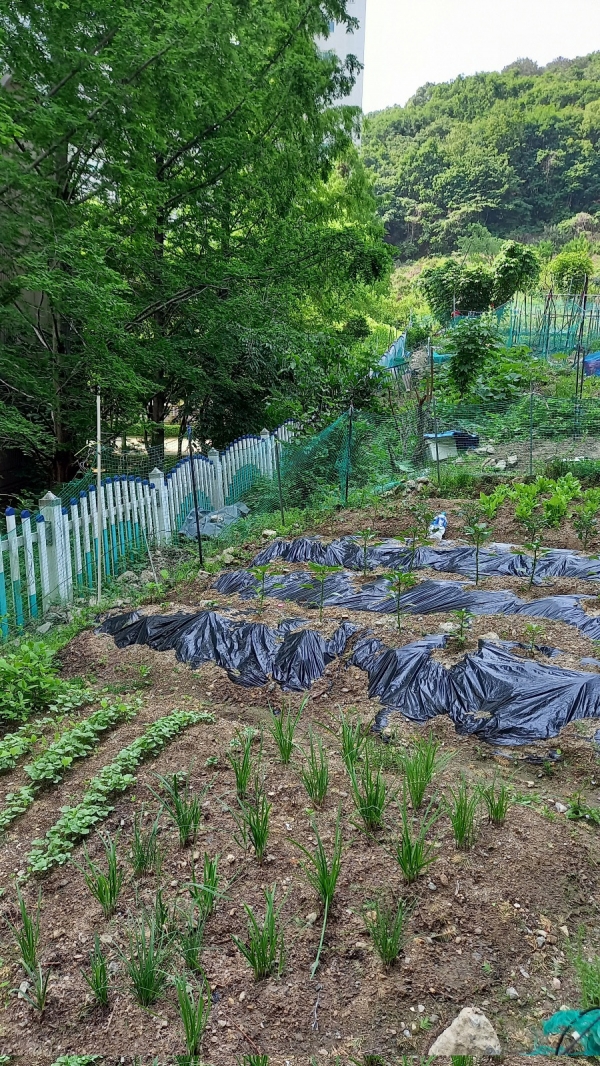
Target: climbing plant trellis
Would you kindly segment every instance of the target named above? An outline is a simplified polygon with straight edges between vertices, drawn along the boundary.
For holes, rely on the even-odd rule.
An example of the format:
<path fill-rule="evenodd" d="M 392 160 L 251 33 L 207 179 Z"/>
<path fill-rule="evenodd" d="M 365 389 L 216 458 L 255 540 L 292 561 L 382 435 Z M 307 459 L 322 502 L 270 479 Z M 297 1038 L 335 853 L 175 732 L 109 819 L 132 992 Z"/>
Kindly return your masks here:
<path fill-rule="evenodd" d="M 276 472 L 276 448 L 292 440 L 295 425 L 290 420 L 274 431 L 240 437 L 221 452 L 211 449 L 206 457 L 199 453 L 183 458 L 166 474 L 156 467 L 146 478 L 126 474 L 102 478 L 100 507 L 95 483 L 70 498 L 68 506 L 50 491 L 42 497 L 38 515 L 24 509 L 19 515 L 11 506 L 5 511 L 6 535 L 0 537 L 0 637 L 5 640 L 54 607 L 71 603 L 75 595 L 87 595 L 95 590 L 99 565 L 105 582 L 110 582 L 153 547 L 173 543 L 194 502 L 191 462 L 195 463 L 197 503 L 202 510 L 217 510 L 238 500 L 258 476 L 273 478 Z"/>

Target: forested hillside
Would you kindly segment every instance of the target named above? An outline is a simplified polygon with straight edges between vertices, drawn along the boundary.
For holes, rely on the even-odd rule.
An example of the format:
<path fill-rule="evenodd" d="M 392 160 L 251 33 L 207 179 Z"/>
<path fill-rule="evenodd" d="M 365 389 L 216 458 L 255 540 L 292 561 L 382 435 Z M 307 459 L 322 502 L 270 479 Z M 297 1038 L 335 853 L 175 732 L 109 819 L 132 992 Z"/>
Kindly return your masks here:
<path fill-rule="evenodd" d="M 423 85 L 405 107 L 393 107 L 367 117 L 364 125 L 363 144 L 365 162 L 373 170 L 388 241 L 399 247 L 404 258 L 452 251 L 474 223 L 485 226 L 496 237 L 552 236 L 552 227 L 582 212 L 593 216 L 600 208 L 600 51 L 571 61 L 560 59 L 541 69 L 530 60 L 518 60 L 503 71 L 458 78 L 449 83 Z M 587 225 L 594 229 L 594 218 Z"/>

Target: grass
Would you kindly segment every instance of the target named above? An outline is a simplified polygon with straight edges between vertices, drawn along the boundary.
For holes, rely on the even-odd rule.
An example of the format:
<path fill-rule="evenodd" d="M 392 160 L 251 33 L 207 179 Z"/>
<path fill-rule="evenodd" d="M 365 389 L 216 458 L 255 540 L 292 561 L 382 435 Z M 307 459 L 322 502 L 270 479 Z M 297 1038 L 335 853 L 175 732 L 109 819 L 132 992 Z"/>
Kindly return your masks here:
<path fill-rule="evenodd" d="M 245 850 L 252 846 L 259 863 L 263 861 L 266 851 L 269 834 L 269 822 L 272 805 L 268 801 L 262 783 L 257 782 L 252 797 L 245 802 L 238 800 L 240 807 L 239 816 L 232 813 L 240 835 L 235 837 L 237 843 Z"/>
<path fill-rule="evenodd" d="M 512 795 L 507 786 L 502 783 L 499 786 L 495 780 L 493 782 L 481 788 L 480 793 L 482 799 L 487 809 L 489 822 L 496 827 L 500 827 L 504 824 L 507 814 L 512 802 Z"/>
<path fill-rule="evenodd" d="M 132 870 L 135 875 L 142 875 L 153 872 L 159 875 L 162 864 L 162 853 L 158 844 L 158 835 L 159 819 L 157 818 L 148 830 L 143 831 L 142 824 L 144 813 L 142 810 L 141 815 L 135 815 L 133 826 L 133 833 L 131 859 Z"/>
<path fill-rule="evenodd" d="M 290 705 L 286 710 L 282 708 L 279 714 L 275 717 L 269 730 L 275 741 L 279 752 L 280 760 L 283 765 L 289 765 L 295 743 L 294 737 L 297 725 L 308 699 L 307 695 L 302 701 L 297 714 L 293 716 Z"/>
<path fill-rule="evenodd" d="M 440 746 L 430 732 L 427 737 L 417 739 L 414 743 L 410 752 L 405 754 L 402 759 L 406 783 L 413 807 L 416 811 L 421 807 L 427 789 L 435 774 L 445 767 L 452 757 L 452 753 L 438 754 Z"/>
<path fill-rule="evenodd" d="M 401 898 L 394 904 L 388 904 L 380 900 L 368 904 L 368 909 L 365 915 L 365 922 L 376 950 L 385 966 L 390 966 L 395 963 L 406 941 L 406 921 L 411 909 L 406 900 Z"/>
<path fill-rule="evenodd" d="M 427 839 L 428 834 L 439 817 L 439 811 L 430 812 L 432 803 L 427 809 L 419 825 L 416 829 L 409 814 L 406 793 L 404 788 L 402 804 L 400 808 L 402 823 L 401 834 L 395 845 L 395 856 L 407 884 L 413 884 L 434 861 L 434 851 L 433 844 L 429 843 Z"/>
<path fill-rule="evenodd" d="M 103 845 L 108 866 L 106 874 L 90 857 L 87 848 L 83 849 L 87 869 L 83 868 L 85 882 L 88 888 L 101 907 L 105 918 L 109 918 L 114 913 L 124 878 L 124 872 L 118 862 L 116 843 L 110 836 L 98 833 Z"/>
<path fill-rule="evenodd" d="M 242 1056 L 241 1058 L 237 1060 L 239 1066 L 269 1066 L 269 1055 L 258 1053 L 251 1053 Z"/>
<path fill-rule="evenodd" d="M 206 789 L 199 795 L 194 795 L 190 792 L 189 773 L 185 775 L 175 773 L 168 777 L 156 775 L 166 796 L 162 800 L 163 808 L 171 820 L 177 827 L 179 834 L 180 846 L 185 847 L 194 842 L 196 838 L 202 815 L 201 800 L 205 794 Z"/>
<path fill-rule="evenodd" d="M 476 836 L 476 816 L 480 800 L 480 793 L 477 789 L 469 794 L 469 787 L 463 774 L 456 789 L 450 789 L 451 801 L 446 800 L 446 807 L 452 827 L 456 848 L 460 850 L 468 850 L 473 846 Z"/>
<path fill-rule="evenodd" d="M 243 799 L 247 796 L 248 787 L 252 770 L 252 759 L 251 748 L 253 737 L 253 733 L 248 732 L 236 735 L 236 741 L 241 750 L 239 752 L 234 748 L 226 753 L 226 757 L 234 772 L 235 778 L 237 795 L 239 799 Z"/>
<path fill-rule="evenodd" d="M 350 774 L 363 752 L 367 741 L 367 735 L 364 731 L 360 719 L 356 716 L 340 714 L 341 736 L 341 753 L 346 769 Z"/>
<path fill-rule="evenodd" d="M 310 798 L 316 806 L 321 807 L 328 791 L 329 781 L 329 769 L 326 754 L 320 737 L 315 738 L 313 731 L 309 728 L 309 742 L 308 763 L 301 773 L 303 783 Z"/>
<path fill-rule="evenodd" d="M 350 775 L 351 788 L 355 806 L 363 821 L 365 828 L 370 831 L 374 831 L 382 827 L 384 811 L 388 803 L 387 787 L 380 768 L 373 769 L 368 753 L 367 752 L 358 772 L 354 766 Z"/>
<path fill-rule="evenodd" d="M 41 964 L 39 962 L 36 967 L 28 975 L 31 982 L 30 989 L 22 993 L 25 1000 L 39 1012 L 40 1016 L 43 1015 L 47 1002 L 48 996 L 49 982 L 51 970 L 43 971 Z"/>
<path fill-rule="evenodd" d="M 188 969 L 195 973 L 202 973 L 202 955 L 204 944 L 204 923 L 201 912 L 193 904 L 190 909 L 185 913 L 183 929 L 179 933 L 179 945 L 184 962 Z"/>
<path fill-rule="evenodd" d="M 211 859 L 209 855 L 205 852 L 203 864 L 203 879 L 201 884 L 196 879 L 194 866 L 192 870 L 192 880 L 188 885 L 189 892 L 198 907 L 203 923 L 211 916 L 213 912 L 218 892 L 219 879 L 218 868 L 218 855 Z"/>
<path fill-rule="evenodd" d="M 159 999 L 163 992 L 168 978 L 167 965 L 171 952 L 171 942 L 164 937 L 161 930 L 157 930 L 154 920 L 143 913 L 141 920 L 128 931 L 128 954 L 121 953 L 126 972 L 134 995 L 141 1007 L 149 1007 Z"/>
<path fill-rule="evenodd" d="M 586 958 L 583 953 L 582 937 L 580 933 L 576 951 L 573 955 L 573 962 L 581 987 L 581 1005 L 584 1010 L 600 1008 L 600 957 Z"/>
<path fill-rule="evenodd" d="M 38 952 L 40 937 L 41 890 L 38 894 L 36 906 L 34 913 L 30 914 L 25 901 L 19 889 L 17 887 L 17 898 L 21 922 L 20 928 L 7 921 L 19 950 L 23 968 L 29 973 L 35 970 L 38 964 Z"/>
<path fill-rule="evenodd" d="M 83 977 L 93 993 L 96 1004 L 102 1007 L 106 1007 L 109 1001 L 108 988 L 108 972 L 106 960 L 102 951 L 97 933 L 94 942 L 94 948 L 90 955 L 90 970 L 89 974 L 82 970 Z"/>
<path fill-rule="evenodd" d="M 244 908 L 248 919 L 247 938 L 246 943 L 232 934 L 232 940 L 251 966 L 256 980 L 262 980 L 275 972 L 280 973 L 283 967 L 285 951 L 283 933 L 279 928 L 279 915 L 282 907 L 275 909 L 276 884 L 270 889 L 265 889 L 265 914 L 262 926 L 258 921 L 252 909 L 245 903 Z"/>
<path fill-rule="evenodd" d="M 175 980 L 179 1012 L 184 1031 L 186 1048 L 188 1055 L 195 1056 L 199 1054 L 204 1033 L 207 1025 L 210 1012 L 210 994 L 205 997 L 203 988 L 198 989 L 196 999 L 185 978 L 180 977 Z"/>
<path fill-rule="evenodd" d="M 319 964 L 328 917 L 333 901 L 341 867 L 342 838 L 341 829 L 341 812 L 338 810 L 332 855 L 329 861 L 317 827 L 313 822 L 313 828 L 317 841 L 316 851 L 312 853 L 295 841 L 296 845 L 305 856 L 307 861 L 303 864 L 303 868 L 309 882 L 319 896 L 324 908 L 324 916 L 320 940 L 316 957 L 311 969 L 311 979 L 315 975 Z"/>

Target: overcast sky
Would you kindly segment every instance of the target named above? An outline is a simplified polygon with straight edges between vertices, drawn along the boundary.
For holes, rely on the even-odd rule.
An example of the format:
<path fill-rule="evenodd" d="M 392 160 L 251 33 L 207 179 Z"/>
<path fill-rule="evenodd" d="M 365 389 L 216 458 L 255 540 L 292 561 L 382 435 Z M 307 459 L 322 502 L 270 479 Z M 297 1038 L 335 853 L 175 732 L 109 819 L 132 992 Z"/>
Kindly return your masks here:
<path fill-rule="evenodd" d="M 367 0 L 363 111 L 368 112 L 396 104 L 403 104 L 423 83 L 447 81 L 459 75 L 500 69 L 518 57 L 528 56 L 543 65 L 560 55 L 570 58 L 600 49 L 600 0 L 449 0 Z"/>

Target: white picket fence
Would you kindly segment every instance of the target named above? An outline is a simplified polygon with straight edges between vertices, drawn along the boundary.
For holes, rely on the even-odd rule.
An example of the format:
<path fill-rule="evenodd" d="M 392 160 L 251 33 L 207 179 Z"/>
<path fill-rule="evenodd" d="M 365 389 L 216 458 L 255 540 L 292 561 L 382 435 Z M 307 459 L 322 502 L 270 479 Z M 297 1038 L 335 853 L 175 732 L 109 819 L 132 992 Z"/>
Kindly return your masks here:
<path fill-rule="evenodd" d="M 110 582 L 152 546 L 172 543 L 194 505 L 192 466 L 194 462 L 197 502 L 200 509 L 217 510 L 241 497 L 257 475 L 272 479 L 276 474 L 276 449 L 292 440 L 296 426 L 290 420 L 273 432 L 241 436 L 220 452 L 212 448 L 206 457 L 198 452 L 181 459 L 167 475 L 156 467 L 146 478 L 124 475 L 102 478 L 100 509 L 95 484 L 71 499 L 68 508 L 50 490 L 42 498 L 37 516 L 24 509 L 18 517 L 13 507 L 5 509 L 7 536 L 0 536 L 0 639 L 8 639 L 11 633 L 21 631 L 27 623 L 43 616 L 51 607 L 71 603 L 75 594 L 94 590 L 100 565 L 103 582 Z M 103 518 L 99 530 L 98 510 Z"/>

